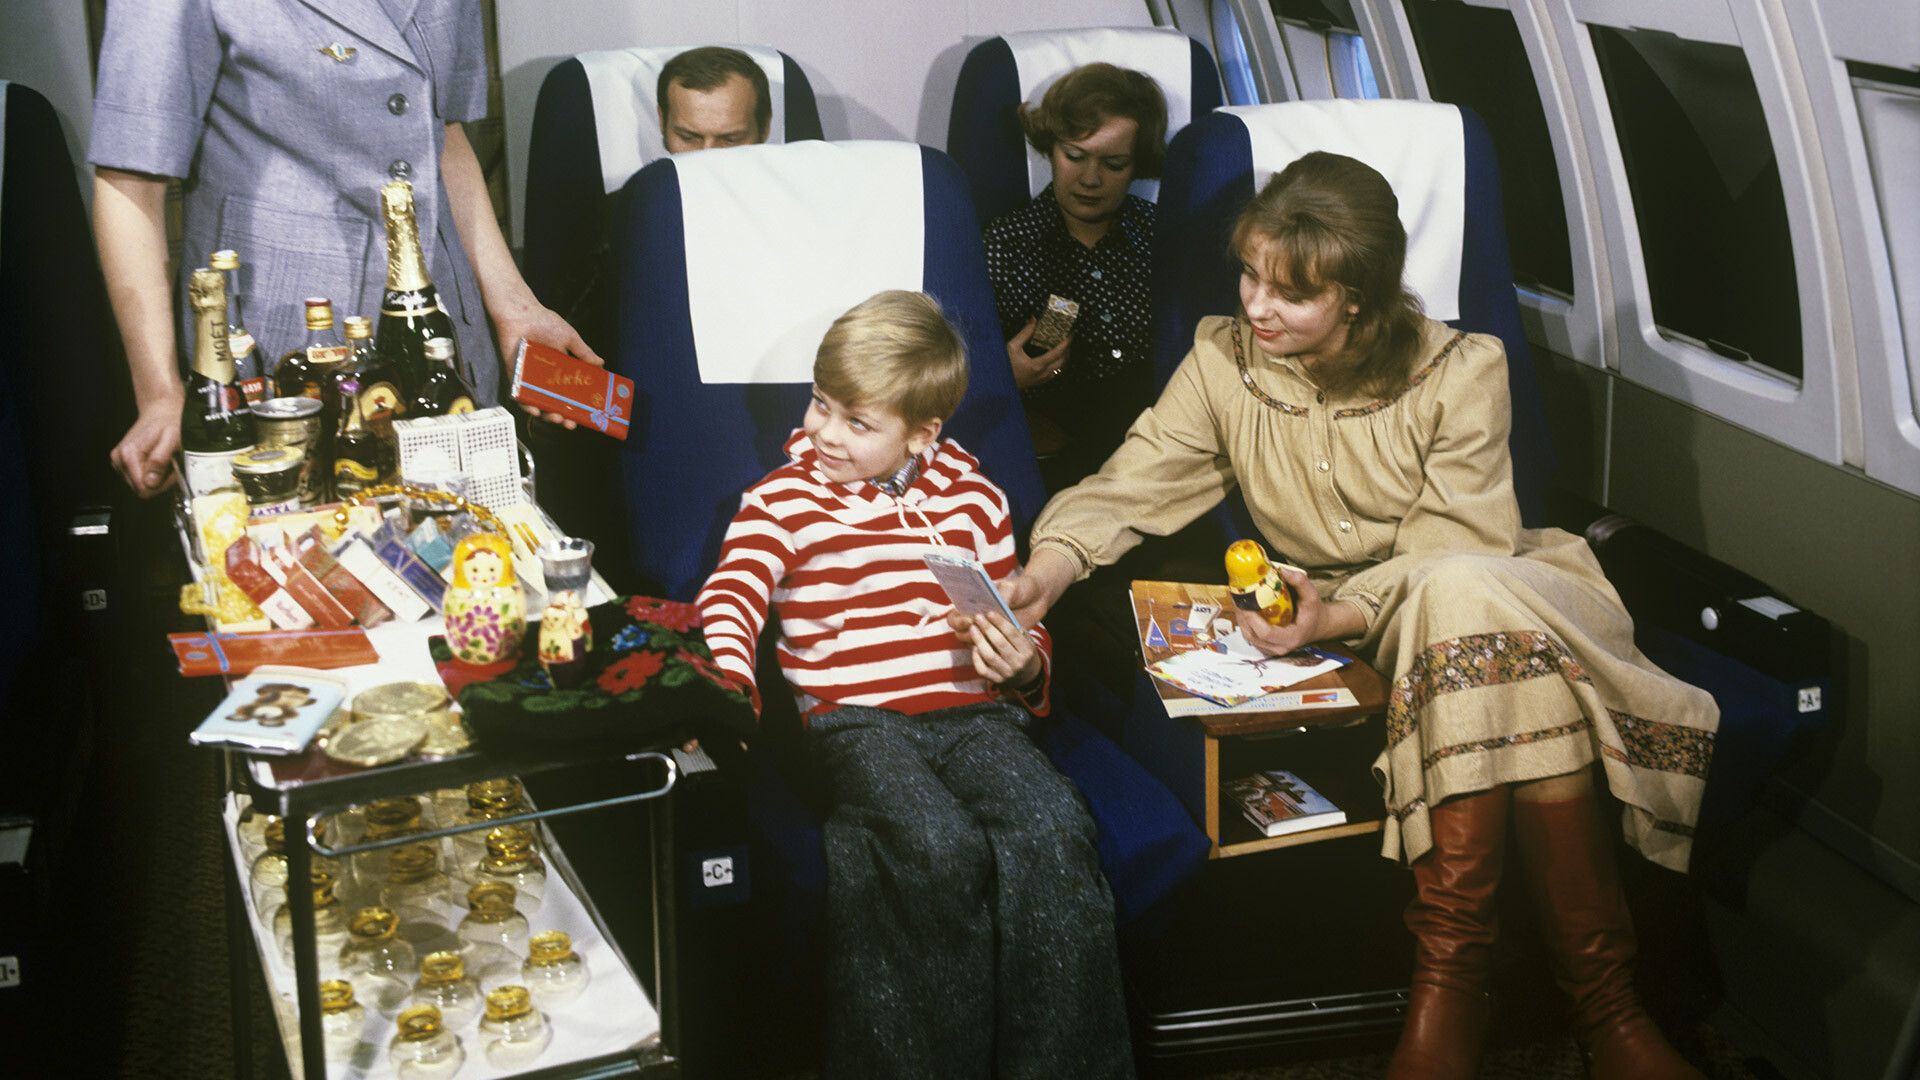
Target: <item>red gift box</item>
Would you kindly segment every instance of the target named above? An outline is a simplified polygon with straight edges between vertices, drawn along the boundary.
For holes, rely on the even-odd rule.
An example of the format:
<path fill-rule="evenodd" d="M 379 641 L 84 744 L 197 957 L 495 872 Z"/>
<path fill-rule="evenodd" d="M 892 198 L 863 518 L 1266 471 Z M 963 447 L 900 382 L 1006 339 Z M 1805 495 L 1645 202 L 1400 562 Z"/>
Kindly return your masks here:
<path fill-rule="evenodd" d="M 363 629 L 355 628 L 343 630 L 307 630 L 240 633 L 176 633 L 167 635 L 183 676 L 245 674 L 262 665 L 280 664 L 319 669 L 332 669 L 376 663 L 380 658 Z"/>
<path fill-rule="evenodd" d="M 624 441 L 628 435 L 633 403 L 633 384 L 630 379 L 547 346 L 522 340 L 514 359 L 511 395 L 515 401 L 564 417 Z"/>

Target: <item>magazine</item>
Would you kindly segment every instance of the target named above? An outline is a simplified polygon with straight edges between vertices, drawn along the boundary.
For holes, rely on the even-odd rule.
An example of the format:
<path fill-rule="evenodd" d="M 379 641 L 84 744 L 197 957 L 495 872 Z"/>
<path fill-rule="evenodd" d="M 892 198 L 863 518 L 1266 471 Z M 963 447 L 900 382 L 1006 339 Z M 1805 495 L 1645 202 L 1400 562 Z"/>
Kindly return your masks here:
<path fill-rule="evenodd" d="M 1346 823 L 1347 814 L 1291 772 L 1273 770 L 1254 774 L 1222 785 L 1222 794 L 1237 803 L 1246 819 L 1268 838 Z"/>
<path fill-rule="evenodd" d="M 1274 693 L 1349 663 L 1347 657 L 1308 646 L 1280 656 L 1268 656 L 1249 643 L 1236 628 L 1215 636 L 1211 647 L 1190 649 L 1148 666 L 1147 671 L 1156 678 L 1220 705 L 1232 706 Z"/>

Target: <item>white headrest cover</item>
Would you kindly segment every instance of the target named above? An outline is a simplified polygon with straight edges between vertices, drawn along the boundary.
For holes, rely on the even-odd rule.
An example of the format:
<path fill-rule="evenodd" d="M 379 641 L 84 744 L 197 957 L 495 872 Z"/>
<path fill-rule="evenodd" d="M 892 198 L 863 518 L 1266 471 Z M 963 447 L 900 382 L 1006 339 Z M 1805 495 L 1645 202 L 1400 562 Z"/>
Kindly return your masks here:
<path fill-rule="evenodd" d="M 783 146 L 746 147 L 674 156 L 683 213 L 690 314 L 700 376 L 704 383 L 809 383 L 818 344 L 833 320 L 880 290 L 922 288 L 925 239 L 920 146 L 909 143 L 866 141 L 838 142 L 805 141 Z"/>
<path fill-rule="evenodd" d="M 659 124 L 656 90 L 660 70 L 673 58 L 696 45 L 641 47 L 583 53 L 575 56 L 585 70 L 592 98 L 605 193 L 616 192 L 641 167 L 667 154 Z M 785 142 L 784 60 L 778 51 L 767 46 L 728 45 L 748 54 L 767 74 L 772 107 L 767 143 Z"/>
<path fill-rule="evenodd" d="M 1318 100 L 1265 105 L 1228 107 L 1218 110 L 1237 117 L 1249 131 L 1256 192 L 1295 159 L 1317 150 L 1350 156 L 1378 170 L 1393 187 L 1409 241 L 1403 281 L 1421 298 L 1430 317 L 1445 321 L 1459 316 L 1459 286 L 1463 241 L 1465 192 L 1464 133 L 1460 114 L 1453 105 L 1401 100 Z"/>
<path fill-rule="evenodd" d="M 1085 64 L 1102 61 L 1143 73 L 1155 79 L 1165 96 L 1168 109 L 1167 140 L 1191 121 L 1193 76 L 1190 38 L 1174 28 L 1137 28 L 1100 28 L 1010 33 L 1003 36 L 1012 53 L 1018 74 L 1021 98 L 1029 107 L 1037 107 L 1046 91 L 1062 75 Z M 1039 194 L 1051 180 L 1051 164 L 1028 144 L 1026 148 L 1031 194 Z M 1150 200 L 1158 197 L 1158 180 L 1135 180 L 1132 192 Z"/>

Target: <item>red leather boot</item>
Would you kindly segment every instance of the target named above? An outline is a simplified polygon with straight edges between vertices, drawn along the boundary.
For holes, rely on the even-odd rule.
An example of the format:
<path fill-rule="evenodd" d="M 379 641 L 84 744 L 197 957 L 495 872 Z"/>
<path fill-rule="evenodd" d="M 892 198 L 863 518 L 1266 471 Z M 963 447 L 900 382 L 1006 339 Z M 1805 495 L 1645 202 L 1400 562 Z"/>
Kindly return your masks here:
<path fill-rule="evenodd" d="M 1678 1055 L 1642 1007 L 1632 981 L 1637 942 L 1617 872 L 1611 838 L 1602 821 L 1595 796 L 1589 792 L 1575 799 L 1537 803 L 1516 798 L 1513 814 L 1519 851 L 1552 956 L 1556 981 L 1572 998 L 1575 1032 L 1594 1080 L 1705 1080 L 1705 1076 Z"/>
<path fill-rule="evenodd" d="M 1447 800 L 1429 812 L 1434 847 L 1412 865 L 1416 894 L 1404 917 L 1417 942 L 1406 1020 L 1388 1069 L 1388 1080 L 1473 1080 L 1490 1019 L 1491 950 L 1499 928 L 1494 896 L 1502 872 L 1511 790 L 1504 786 Z"/>

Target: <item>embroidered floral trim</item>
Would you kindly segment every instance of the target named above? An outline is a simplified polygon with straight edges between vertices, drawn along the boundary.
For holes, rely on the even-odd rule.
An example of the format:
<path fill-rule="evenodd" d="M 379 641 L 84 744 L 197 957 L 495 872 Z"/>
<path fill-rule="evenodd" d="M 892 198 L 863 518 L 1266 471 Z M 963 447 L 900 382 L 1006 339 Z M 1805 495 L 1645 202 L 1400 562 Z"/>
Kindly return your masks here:
<path fill-rule="evenodd" d="M 1333 420 L 1338 420 L 1371 415 L 1391 406 L 1407 393 L 1425 381 L 1458 346 L 1466 336 L 1464 332 L 1457 332 L 1454 336 L 1435 358 L 1409 377 L 1399 390 L 1390 398 L 1377 400 L 1367 405 L 1337 410 L 1333 415 Z"/>
<path fill-rule="evenodd" d="M 1430 645 L 1395 683 L 1389 697 L 1386 731 L 1389 748 L 1396 745 L 1415 732 L 1415 716 L 1440 695 L 1472 688 L 1513 683 L 1557 674 L 1573 682 L 1589 681 L 1581 665 L 1557 641 L 1539 631 L 1511 631 L 1462 637 Z"/>
<path fill-rule="evenodd" d="M 1624 762 L 1632 766 L 1687 775 L 1704 780 L 1708 774 L 1714 743 L 1713 733 L 1689 727 L 1652 720 L 1609 709 L 1609 715 L 1625 746 Z"/>
<path fill-rule="evenodd" d="M 1429 754 L 1422 762 L 1421 766 L 1423 770 L 1431 767 L 1441 760 L 1464 753 L 1487 752 L 1505 747 L 1522 745 L 1560 738 L 1591 730 L 1591 721 L 1583 717 L 1570 723 L 1533 731 L 1516 733 L 1442 747 Z"/>
<path fill-rule="evenodd" d="M 1280 401 L 1268 395 L 1257 386 L 1247 362 L 1237 319 L 1230 324 L 1231 336 L 1235 358 L 1243 384 L 1258 401 L 1287 415 L 1297 417 L 1307 417 L 1310 411 L 1305 407 L 1292 405 Z"/>

